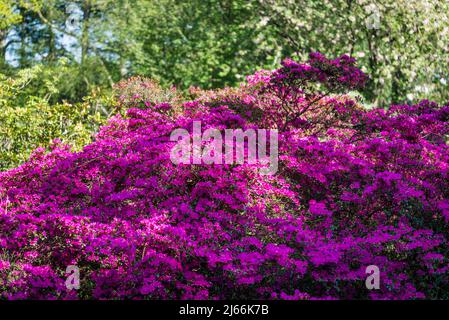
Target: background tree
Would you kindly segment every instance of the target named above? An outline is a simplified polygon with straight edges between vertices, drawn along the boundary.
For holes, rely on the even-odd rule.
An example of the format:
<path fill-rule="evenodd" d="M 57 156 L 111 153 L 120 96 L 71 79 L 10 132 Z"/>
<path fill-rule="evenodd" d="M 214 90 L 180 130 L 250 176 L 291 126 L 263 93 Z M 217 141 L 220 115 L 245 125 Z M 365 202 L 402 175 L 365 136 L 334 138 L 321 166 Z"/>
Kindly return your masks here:
<path fill-rule="evenodd" d="M 143 30 L 139 37 L 143 42 L 143 64 L 139 64 L 136 71 L 149 76 L 154 76 L 161 80 L 174 83 L 184 88 L 193 85 L 200 86 L 204 88 L 214 88 L 237 83 L 241 81 L 244 75 L 249 74 L 260 67 L 274 68 L 281 60 L 281 48 L 277 45 L 272 36 L 271 28 L 267 28 L 257 13 L 258 7 L 254 1 L 245 1 L 195 0 L 191 1 L 163 0 L 148 3 L 149 9 L 144 21 L 147 27 Z"/>
<path fill-rule="evenodd" d="M 20 22 L 22 18 L 19 13 L 14 12 L 14 6 L 17 1 L 11 0 L 0 0 L 0 68 L 7 68 L 6 59 L 6 51 L 11 44 L 12 44 L 13 40 L 7 38 L 14 25 Z"/>
<path fill-rule="evenodd" d="M 275 31 L 278 39 L 282 39 L 289 55 L 304 57 L 311 51 L 319 51 L 332 55 L 347 53 L 357 58 L 363 69 L 369 73 L 372 79 L 365 92 L 366 98 L 375 104 L 386 105 L 390 103 L 398 103 L 419 98 L 429 98 L 444 101 L 449 100 L 449 94 L 447 89 L 449 49 L 449 22 L 448 18 L 449 2 L 442 0 L 419 1 L 415 0 L 280 0 L 259 0 L 261 11 Z"/>
<path fill-rule="evenodd" d="M 347 53 L 357 58 L 363 69 L 372 78 L 363 95 L 371 104 L 387 106 L 391 103 L 410 102 L 424 97 L 444 103 L 449 99 L 448 83 L 449 3 L 444 0 L 255 0 L 194 0 L 190 1 L 170 0 L 0 0 L 1 23 L 0 29 L 2 73 L 14 73 L 21 69 L 42 63 L 49 80 L 60 79 L 56 86 L 59 92 L 51 95 L 54 101 L 79 101 L 94 90 L 109 90 L 115 82 L 136 74 L 158 79 L 166 85 L 173 84 L 183 89 L 193 86 L 213 88 L 237 84 L 247 75 L 260 68 L 274 69 L 286 55 L 303 60 L 312 51 L 320 51 L 332 57 Z"/>

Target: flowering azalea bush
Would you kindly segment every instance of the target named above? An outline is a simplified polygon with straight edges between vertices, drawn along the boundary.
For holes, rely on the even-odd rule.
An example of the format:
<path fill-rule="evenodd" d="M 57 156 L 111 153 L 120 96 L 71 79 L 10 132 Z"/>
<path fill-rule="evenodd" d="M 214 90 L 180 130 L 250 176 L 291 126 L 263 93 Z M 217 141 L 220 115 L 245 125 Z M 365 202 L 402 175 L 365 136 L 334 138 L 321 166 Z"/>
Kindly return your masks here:
<path fill-rule="evenodd" d="M 392 299 L 449 298 L 448 232 L 449 220 L 449 106 L 440 106 L 428 101 L 382 109 L 367 110 L 343 91 L 360 88 L 368 78 L 355 67 L 355 61 L 346 56 L 331 61 L 320 54 L 313 54 L 305 65 L 287 59 L 279 70 L 258 72 L 240 87 L 211 91 L 191 90 L 193 100 L 183 103 L 172 113 L 170 103 L 135 104 L 125 116 L 117 115 L 98 134 L 95 141 L 78 153 L 55 141 L 51 153 L 37 148 L 28 162 L 17 168 L 0 173 L 0 297 L 8 299 L 109 299 L 113 298 L 156 299 Z M 279 171 L 273 175 L 260 175 L 256 165 L 172 164 L 170 133 L 177 128 L 191 130 L 193 121 L 201 121 L 204 128 L 271 128 L 279 130 Z M 80 268 L 81 283 L 79 290 L 67 290 L 65 269 L 70 264 Z M 366 267 L 376 265 L 380 270 L 380 289 L 369 291 L 365 285 Z"/>
<path fill-rule="evenodd" d="M 115 84 L 113 89 L 119 104 L 118 106 L 120 109 L 139 108 L 144 108 L 142 109 L 153 107 L 156 105 L 169 104 L 173 106 L 178 106 L 182 101 L 182 95 L 173 87 L 167 89 L 162 87 L 159 83 L 151 79 L 140 77 L 133 77 L 126 80 L 123 80 Z"/>

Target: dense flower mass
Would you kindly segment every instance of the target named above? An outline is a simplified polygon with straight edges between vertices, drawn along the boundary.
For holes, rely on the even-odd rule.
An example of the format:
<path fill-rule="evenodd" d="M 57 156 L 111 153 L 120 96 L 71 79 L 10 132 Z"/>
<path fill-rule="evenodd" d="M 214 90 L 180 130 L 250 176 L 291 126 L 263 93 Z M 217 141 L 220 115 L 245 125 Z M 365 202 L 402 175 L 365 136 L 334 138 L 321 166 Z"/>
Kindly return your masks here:
<path fill-rule="evenodd" d="M 286 82 L 290 84 L 295 81 L 299 81 L 303 85 L 308 81 L 315 81 L 323 83 L 329 89 L 345 88 L 346 89 L 355 89 L 362 88 L 367 80 L 366 75 L 355 66 L 355 59 L 345 55 L 333 60 L 327 58 L 319 52 L 310 53 L 310 58 L 308 62 L 304 64 L 298 63 L 288 58 L 281 63 L 283 67 L 276 71 L 270 80 L 276 84 L 280 82 Z"/>
<path fill-rule="evenodd" d="M 211 91 L 191 90 L 194 99 L 171 108 L 167 103 L 146 103 L 135 97 L 126 117 L 115 115 L 99 133 L 95 141 L 76 154 L 56 141 L 50 154 L 38 148 L 28 162 L 15 169 L 0 173 L 0 297 L 10 299 L 30 298 L 49 299 L 93 298 L 172 299 L 384 299 L 449 298 L 449 252 L 448 248 L 449 204 L 449 106 L 441 107 L 429 101 L 380 109 L 366 110 L 356 101 L 340 92 L 361 87 L 367 79 L 346 55 L 331 61 L 320 54 L 312 54 L 308 63 L 302 64 L 287 59 L 279 70 L 258 72 L 239 88 Z M 174 165 L 170 160 L 170 133 L 177 128 L 191 129 L 193 121 L 201 121 L 204 128 L 275 128 L 279 130 L 279 171 L 274 175 L 261 175 L 255 166 L 247 164 L 223 165 Z M 80 290 L 68 291 L 64 284 L 67 265 L 79 266 L 81 278 Z M 380 270 L 380 290 L 368 290 L 365 285 L 366 267 L 376 265 Z M 323 84 L 327 92 L 309 91 L 318 83 Z"/>

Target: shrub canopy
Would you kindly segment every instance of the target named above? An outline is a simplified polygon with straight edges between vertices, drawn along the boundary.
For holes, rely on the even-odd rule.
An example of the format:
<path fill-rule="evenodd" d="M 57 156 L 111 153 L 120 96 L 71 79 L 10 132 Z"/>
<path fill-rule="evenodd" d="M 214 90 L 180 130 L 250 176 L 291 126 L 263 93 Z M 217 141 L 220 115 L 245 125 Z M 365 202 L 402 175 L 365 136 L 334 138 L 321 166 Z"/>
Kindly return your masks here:
<path fill-rule="evenodd" d="M 449 130 L 449 108 L 425 100 L 415 105 L 396 105 L 388 109 L 365 110 L 355 99 L 343 92 L 362 85 L 367 77 L 355 67 L 355 61 L 345 56 L 332 60 L 314 53 L 308 62 L 302 64 L 287 59 L 276 72 L 259 71 L 240 87 L 211 91 L 191 90 L 193 100 L 170 107 L 138 99 L 124 116 L 116 115 L 101 129 L 94 142 L 79 152 L 71 152 L 69 147 L 56 143 L 49 154 L 37 148 L 28 162 L 17 168 L 0 173 L 0 298 L 184 298 L 305 299 L 366 298 L 375 299 L 448 298 L 449 148 L 447 142 Z M 256 165 L 174 165 L 170 160 L 170 133 L 177 128 L 191 129 L 193 121 L 201 121 L 203 128 L 277 128 L 279 132 L 279 172 L 271 176 L 260 175 Z M 78 265 L 81 271 L 81 288 L 77 291 L 66 291 L 64 273 L 68 265 Z M 377 264 L 381 272 L 381 290 L 366 290 L 366 267 Z"/>

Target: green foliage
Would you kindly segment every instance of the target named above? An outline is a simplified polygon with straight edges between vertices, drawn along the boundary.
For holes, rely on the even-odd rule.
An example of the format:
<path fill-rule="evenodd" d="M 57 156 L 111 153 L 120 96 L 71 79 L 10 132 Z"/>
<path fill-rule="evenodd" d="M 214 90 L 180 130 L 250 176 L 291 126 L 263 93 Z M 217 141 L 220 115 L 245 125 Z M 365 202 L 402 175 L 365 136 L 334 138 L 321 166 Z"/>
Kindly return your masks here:
<path fill-rule="evenodd" d="M 53 94 L 53 99 L 73 102 L 78 101 L 96 87 L 111 88 L 114 83 L 134 75 L 138 75 L 155 79 L 164 85 L 175 85 L 183 90 L 193 85 L 205 88 L 214 88 L 237 84 L 247 75 L 262 67 L 271 69 L 280 62 L 282 47 L 275 41 L 271 28 L 260 23 L 257 2 L 238 0 L 225 1 L 217 0 L 198 0 L 188 1 L 166 0 L 155 1 L 137 0 L 82 0 L 73 2 L 61 0 L 33 0 L 20 3 L 18 7 L 24 21 L 12 29 L 9 36 L 14 42 L 8 50 L 20 69 L 40 62 L 50 69 L 59 68 L 57 60 L 66 58 L 65 68 L 71 69 L 58 84 L 58 94 Z"/>
<path fill-rule="evenodd" d="M 250 74 L 261 67 L 272 69 L 279 62 L 281 49 L 270 34 L 270 29 L 261 24 L 257 12 L 257 7 L 255 1 L 242 1 L 198 0 L 188 1 L 164 0 L 148 3 L 149 9 L 144 19 L 145 25 L 150 26 L 141 31 L 139 39 L 143 39 L 143 47 L 144 57 L 143 62 L 135 66 L 135 72 L 155 78 L 162 82 L 172 83 L 182 88 L 187 88 L 192 85 L 204 88 L 216 88 L 235 84 L 243 80 L 243 76 Z"/>
<path fill-rule="evenodd" d="M 7 28 L 12 24 L 17 23 L 21 21 L 21 16 L 18 14 L 14 12 L 14 8 L 13 6 L 16 1 L 8 0 L 0 0 L 0 30 L 3 30 Z"/>
<path fill-rule="evenodd" d="M 304 0 L 260 0 L 261 8 L 268 25 L 272 26 L 283 43 L 289 55 L 304 57 L 313 51 L 318 51 L 334 56 L 346 53 L 358 58 L 358 64 L 373 78 L 364 94 L 373 104 L 385 106 L 390 103 L 412 102 L 421 99 L 431 99 L 443 103 L 449 101 L 449 36 L 449 2 L 445 0 Z"/>
<path fill-rule="evenodd" d="M 0 74 L 0 171 L 17 165 L 26 160 L 34 149 L 38 147 L 49 147 L 54 139 L 59 139 L 64 143 L 71 145 L 76 150 L 89 143 L 100 125 L 103 124 L 108 115 L 105 106 L 114 104 L 112 100 L 96 95 L 88 97 L 83 101 L 75 104 L 63 103 L 50 104 L 46 98 L 35 96 L 27 96 L 26 92 L 27 88 L 42 71 L 42 67 L 38 66 L 31 69 L 26 69 L 19 72 L 17 78 L 7 78 Z M 50 88 L 54 85 L 47 83 Z"/>
<path fill-rule="evenodd" d="M 52 101 L 79 101 L 96 87 L 109 88 L 122 79 L 137 75 L 155 79 L 164 85 L 175 85 L 180 89 L 196 86 L 206 89 L 237 85 L 245 76 L 261 68 L 272 69 L 286 56 L 302 59 L 311 52 L 319 51 L 333 57 L 346 53 L 357 58 L 359 63 L 372 79 L 364 93 L 367 102 L 377 106 L 392 103 L 411 102 L 423 98 L 445 103 L 449 100 L 449 16 L 449 2 L 445 0 L 245 0 L 193 0 L 189 1 L 167 0 L 150 1 L 144 0 L 0 0 L 0 16 L 6 16 L 0 27 L 4 53 L 6 46 L 15 64 L 22 69 L 42 62 L 53 74 L 57 68 L 62 75 L 62 81 L 57 83 L 58 93 L 52 94 Z M 60 69 L 59 58 L 66 58 L 65 68 Z"/>

